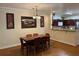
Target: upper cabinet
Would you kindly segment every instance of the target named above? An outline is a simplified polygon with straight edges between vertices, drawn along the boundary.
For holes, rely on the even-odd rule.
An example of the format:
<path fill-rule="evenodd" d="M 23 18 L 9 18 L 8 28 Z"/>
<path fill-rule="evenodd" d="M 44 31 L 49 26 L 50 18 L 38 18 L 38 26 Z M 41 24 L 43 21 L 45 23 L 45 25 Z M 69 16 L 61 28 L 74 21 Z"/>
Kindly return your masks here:
<path fill-rule="evenodd" d="M 64 20 L 64 26 L 76 26 L 76 21 L 71 19 L 69 20 Z"/>

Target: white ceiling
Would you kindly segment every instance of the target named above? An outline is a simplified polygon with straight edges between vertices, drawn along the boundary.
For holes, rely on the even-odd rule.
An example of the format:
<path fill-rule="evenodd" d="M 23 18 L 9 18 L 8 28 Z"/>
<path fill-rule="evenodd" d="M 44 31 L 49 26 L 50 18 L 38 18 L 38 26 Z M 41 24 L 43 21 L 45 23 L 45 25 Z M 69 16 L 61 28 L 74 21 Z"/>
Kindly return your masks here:
<path fill-rule="evenodd" d="M 0 3 L 0 7 L 4 7 L 17 8 L 27 9 L 31 9 L 35 8 L 36 5 L 38 8 L 38 10 L 48 11 L 46 12 L 53 10 L 51 11 L 56 11 L 56 14 L 62 14 L 67 12 L 71 12 L 73 14 L 79 14 L 79 3 Z"/>
<path fill-rule="evenodd" d="M 53 8 L 59 8 L 63 5 L 59 3 L 0 3 L 1 8 L 2 7 L 6 7 L 17 8 L 30 9 L 35 8 L 35 6 L 37 6 L 39 10 L 49 10 Z"/>

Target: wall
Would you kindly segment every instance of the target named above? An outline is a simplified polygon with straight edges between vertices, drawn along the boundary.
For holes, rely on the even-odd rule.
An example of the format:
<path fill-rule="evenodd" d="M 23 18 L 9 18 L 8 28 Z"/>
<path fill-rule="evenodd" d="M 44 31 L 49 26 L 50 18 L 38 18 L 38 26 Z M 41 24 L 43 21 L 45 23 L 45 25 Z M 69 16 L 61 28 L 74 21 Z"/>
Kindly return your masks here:
<path fill-rule="evenodd" d="M 43 34 L 47 31 L 45 30 L 48 29 L 48 23 L 49 25 L 48 19 L 49 21 L 48 16 L 45 12 L 40 12 L 40 16 L 41 15 L 45 17 L 45 27 L 42 27 L 41 29 L 40 25 L 40 21 L 38 19 L 37 22 L 37 27 L 35 28 L 30 28 L 22 29 L 21 26 L 21 16 L 32 16 L 33 15 L 33 11 L 32 10 L 28 10 L 13 8 L 9 8 L 3 7 L 5 8 L 1 7 L 0 8 L 0 49 L 5 48 L 6 48 L 18 45 L 20 44 L 19 38 L 22 36 L 23 36 L 29 33 L 38 33 Z M 6 12 L 13 13 L 14 13 L 14 22 L 15 26 L 14 24 L 15 28 L 13 29 L 6 29 Z"/>
<path fill-rule="evenodd" d="M 79 28 L 76 33 L 76 44 L 79 45 Z"/>
<path fill-rule="evenodd" d="M 76 46 L 76 40 L 75 42 L 76 36 L 76 32 L 72 32 L 60 31 L 53 30 L 52 33 L 52 39 L 57 41 L 71 45 Z"/>

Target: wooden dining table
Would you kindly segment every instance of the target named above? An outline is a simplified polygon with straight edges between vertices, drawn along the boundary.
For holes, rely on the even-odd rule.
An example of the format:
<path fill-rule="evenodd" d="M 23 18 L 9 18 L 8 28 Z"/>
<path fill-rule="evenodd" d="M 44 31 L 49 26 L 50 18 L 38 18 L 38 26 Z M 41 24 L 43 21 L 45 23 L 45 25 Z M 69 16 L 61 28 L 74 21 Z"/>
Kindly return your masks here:
<path fill-rule="evenodd" d="M 47 36 L 44 35 L 38 35 L 38 36 L 26 37 L 21 37 L 19 38 L 23 40 L 27 43 L 31 41 L 33 41 L 31 42 L 35 41 L 36 37 L 38 41 L 38 39 L 42 40 L 40 39 Z M 39 41 L 38 42 L 39 44 Z M 28 51 L 27 52 L 28 54 Z"/>
<path fill-rule="evenodd" d="M 37 38 L 41 38 L 46 36 L 44 35 L 40 35 L 36 36 L 28 37 L 23 36 L 25 37 L 19 37 L 25 41 L 35 40 L 33 39 Z"/>

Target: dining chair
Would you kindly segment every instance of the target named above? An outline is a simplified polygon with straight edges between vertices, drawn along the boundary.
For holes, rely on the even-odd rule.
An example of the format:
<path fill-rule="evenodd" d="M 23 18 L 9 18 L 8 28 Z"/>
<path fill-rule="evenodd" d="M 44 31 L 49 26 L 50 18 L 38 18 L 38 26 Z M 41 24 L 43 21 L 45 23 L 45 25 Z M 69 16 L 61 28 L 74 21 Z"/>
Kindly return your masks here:
<path fill-rule="evenodd" d="M 20 39 L 21 45 L 21 54 L 24 55 L 24 48 L 27 48 L 27 43 L 25 42 L 24 41 L 21 37 Z"/>
<path fill-rule="evenodd" d="M 26 47 L 27 44 L 24 42 L 22 38 L 20 38 L 21 46 L 22 50 L 25 46 Z"/>
<path fill-rule="evenodd" d="M 32 37 L 32 34 L 27 34 L 26 37 Z"/>
<path fill-rule="evenodd" d="M 35 51 L 36 52 L 41 50 L 42 48 L 42 39 L 41 41 L 40 37 L 38 37 L 34 39 Z"/>
<path fill-rule="evenodd" d="M 50 36 L 50 34 L 49 33 L 45 33 L 45 36 Z"/>
<path fill-rule="evenodd" d="M 41 42 L 42 46 L 43 51 L 47 46 L 46 41 L 46 37 L 44 36 L 42 37 L 40 37 Z"/>
<path fill-rule="evenodd" d="M 50 46 L 50 34 L 48 33 L 46 33 L 45 36 L 46 43 L 48 46 L 49 48 Z"/>
<path fill-rule="evenodd" d="M 24 53 L 24 48 L 26 48 L 27 52 L 26 50 L 28 56 L 30 47 L 32 47 L 33 46 L 31 41 L 27 41 L 22 38 L 20 38 L 21 46 L 21 51 L 23 55 Z M 32 37 L 32 34 L 28 34 L 27 33 L 26 38 L 30 39 L 28 38 Z"/>
<path fill-rule="evenodd" d="M 33 33 L 33 37 L 39 36 L 39 34 L 37 33 Z"/>
<path fill-rule="evenodd" d="M 45 49 L 49 47 L 50 47 L 50 37 L 49 33 L 45 33 L 45 36 L 44 36 L 40 38 L 42 42 L 43 49 Z"/>
<path fill-rule="evenodd" d="M 33 51 L 35 55 L 35 49 L 34 40 L 28 40 L 27 42 L 28 48 L 28 53 L 32 51 Z M 33 38 L 34 39 L 32 34 L 28 34 L 25 36 L 29 39 L 29 38 Z"/>

